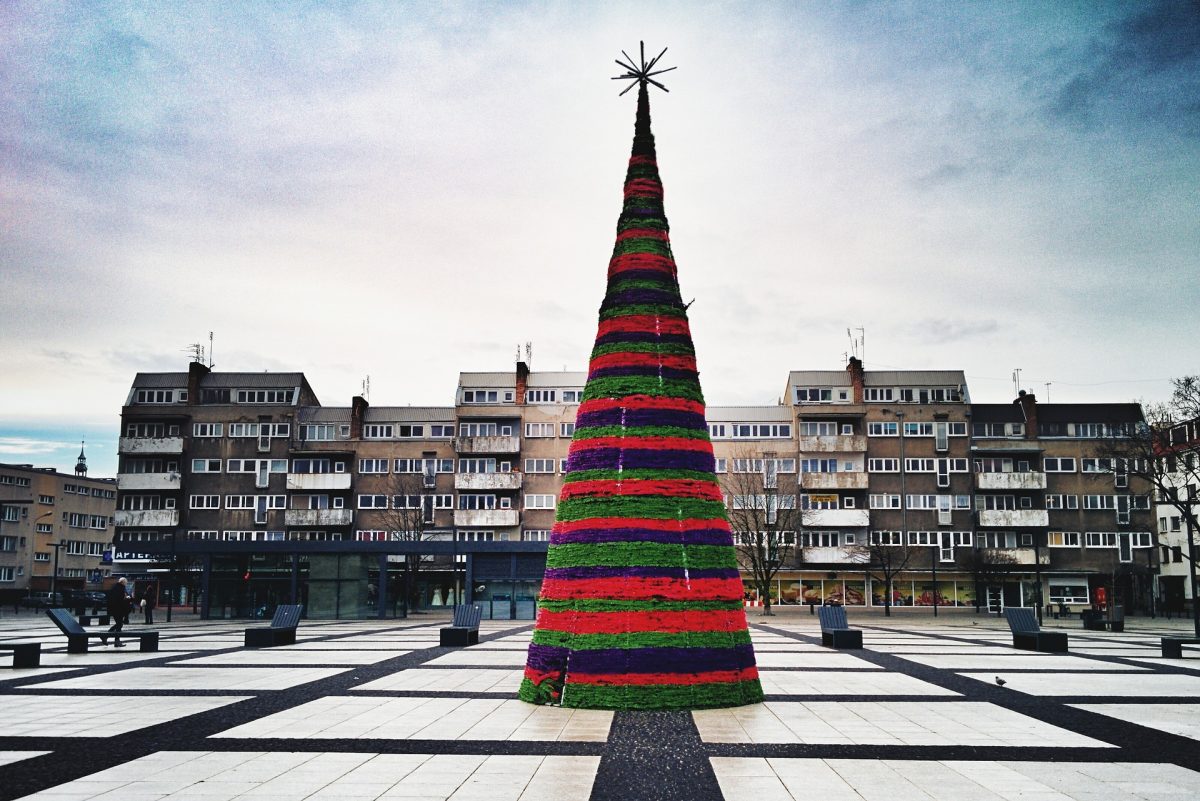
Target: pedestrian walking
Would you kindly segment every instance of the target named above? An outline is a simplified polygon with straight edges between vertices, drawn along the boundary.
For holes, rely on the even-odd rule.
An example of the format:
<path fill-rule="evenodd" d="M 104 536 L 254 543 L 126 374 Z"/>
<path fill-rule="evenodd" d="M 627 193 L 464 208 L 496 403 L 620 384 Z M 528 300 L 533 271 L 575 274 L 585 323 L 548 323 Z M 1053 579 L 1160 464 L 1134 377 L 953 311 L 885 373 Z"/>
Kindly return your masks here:
<path fill-rule="evenodd" d="M 141 594 L 140 605 L 144 615 L 144 624 L 149 625 L 154 624 L 153 615 L 153 611 L 156 605 L 157 587 L 156 583 L 151 582 L 146 585 Z"/>
<path fill-rule="evenodd" d="M 107 592 L 107 609 L 114 623 L 107 630 L 114 635 L 114 647 L 125 647 L 120 640 L 120 633 L 130 611 L 131 603 L 126 591 L 127 581 L 126 577 L 121 577 Z M 107 644 L 107 637 L 102 637 L 101 644 Z"/>

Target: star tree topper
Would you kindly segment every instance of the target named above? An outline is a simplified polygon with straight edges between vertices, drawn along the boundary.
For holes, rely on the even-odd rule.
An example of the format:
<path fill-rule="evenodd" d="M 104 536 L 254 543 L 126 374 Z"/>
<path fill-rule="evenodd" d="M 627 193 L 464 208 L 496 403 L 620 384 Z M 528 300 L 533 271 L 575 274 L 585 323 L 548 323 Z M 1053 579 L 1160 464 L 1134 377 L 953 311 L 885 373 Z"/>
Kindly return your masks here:
<path fill-rule="evenodd" d="M 668 49 L 664 47 L 662 52 L 647 62 L 645 58 L 645 51 L 644 42 L 640 42 L 640 67 L 635 65 L 634 60 L 623 50 L 621 51 L 626 60 L 615 59 L 617 64 L 626 70 L 624 74 L 612 77 L 612 80 L 627 80 L 631 83 L 618 96 L 622 96 L 635 86 L 650 83 L 666 92 L 670 92 L 667 88 L 652 77 L 676 69 L 676 67 L 654 70 L 655 66 Z"/>

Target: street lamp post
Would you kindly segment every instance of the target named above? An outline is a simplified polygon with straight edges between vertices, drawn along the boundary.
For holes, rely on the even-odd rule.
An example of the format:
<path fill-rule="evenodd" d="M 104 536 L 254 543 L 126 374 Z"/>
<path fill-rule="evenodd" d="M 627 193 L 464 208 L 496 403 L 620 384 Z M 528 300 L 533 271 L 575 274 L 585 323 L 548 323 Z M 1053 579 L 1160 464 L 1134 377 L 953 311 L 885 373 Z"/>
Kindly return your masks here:
<path fill-rule="evenodd" d="M 62 547 L 67 547 L 68 543 L 64 541 L 50 543 L 49 546 L 55 549 L 53 571 L 51 576 L 50 603 L 53 604 L 56 602 L 56 585 L 59 561 L 59 553 Z"/>

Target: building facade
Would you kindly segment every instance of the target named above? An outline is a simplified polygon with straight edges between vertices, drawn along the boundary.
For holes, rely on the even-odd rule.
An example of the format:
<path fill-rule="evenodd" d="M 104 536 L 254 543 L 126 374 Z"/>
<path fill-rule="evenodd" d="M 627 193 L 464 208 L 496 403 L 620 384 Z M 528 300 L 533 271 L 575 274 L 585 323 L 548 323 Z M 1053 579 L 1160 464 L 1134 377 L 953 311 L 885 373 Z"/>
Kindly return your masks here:
<path fill-rule="evenodd" d="M 207 615 L 252 616 L 295 597 L 315 616 L 379 616 L 469 600 L 483 602 L 495 616 L 532 616 L 575 417 L 587 375 L 580 372 L 533 372 L 522 362 L 511 372 L 461 373 L 453 407 L 373 406 L 359 396 L 347 407 L 322 407 L 301 373 L 213 373 L 194 363 L 187 373 L 137 374 L 123 413 L 115 552 L 119 568 L 135 575 L 173 566 L 177 593 L 198 595 Z M 1158 560 L 1148 489 L 1114 471 L 1097 450 L 1118 430 L 1142 421 L 1137 404 L 1041 404 L 1025 393 L 1011 404 L 973 404 L 961 371 L 868 371 L 853 358 L 845 371 L 800 371 L 789 373 L 785 404 L 756 407 L 708 407 L 709 434 L 733 519 L 739 506 L 770 498 L 772 531 L 782 546 L 771 594 L 776 604 L 834 602 L 851 605 L 976 606 L 1045 605 L 1075 611 L 1104 599 L 1139 608 L 1149 601 Z M 760 601 L 748 584 L 747 602 Z"/>
<path fill-rule="evenodd" d="M 99 590 L 111 570 L 110 547 L 113 537 L 117 487 L 114 479 L 90 478 L 86 475 L 86 463 L 82 451 L 76 473 L 68 474 L 24 464 L 0 464 L 0 593 L 9 601 L 32 593 L 74 590 Z"/>
<path fill-rule="evenodd" d="M 1197 506 L 1192 504 L 1200 495 L 1200 417 L 1164 427 L 1155 433 L 1155 448 L 1159 462 L 1155 471 L 1160 484 L 1155 510 L 1159 540 L 1161 571 L 1159 578 L 1159 602 L 1163 611 L 1169 614 L 1182 613 L 1194 609 L 1196 602 L 1195 564 L 1200 556 L 1200 528 L 1196 524 Z"/>

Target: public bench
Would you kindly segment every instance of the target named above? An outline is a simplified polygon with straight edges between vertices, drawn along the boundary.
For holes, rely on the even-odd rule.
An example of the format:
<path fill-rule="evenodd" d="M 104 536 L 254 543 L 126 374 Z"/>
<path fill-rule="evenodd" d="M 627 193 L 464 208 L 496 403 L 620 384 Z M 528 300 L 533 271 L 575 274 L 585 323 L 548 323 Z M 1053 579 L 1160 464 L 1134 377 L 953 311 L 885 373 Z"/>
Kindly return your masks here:
<path fill-rule="evenodd" d="M 281 646 L 295 644 L 297 630 L 304 605 L 296 604 L 294 605 L 278 605 L 269 627 L 246 628 L 244 634 L 244 647 L 252 648 Z"/>
<path fill-rule="evenodd" d="M 839 649 L 862 649 L 862 630 L 849 628 L 845 608 L 839 605 L 827 605 L 818 608 L 818 613 L 823 646 Z"/>
<path fill-rule="evenodd" d="M 106 626 L 110 624 L 110 616 L 107 611 L 99 612 L 95 610 L 90 614 L 86 613 L 85 609 L 81 608 L 76 608 L 75 613 L 79 624 L 84 627 L 93 625 L 93 617 L 97 625 L 102 625 Z"/>
<path fill-rule="evenodd" d="M 69 610 L 62 608 L 53 608 L 45 610 L 47 615 L 68 639 L 68 653 L 88 653 L 90 639 L 99 639 L 105 644 L 110 637 L 117 643 L 122 639 L 137 639 L 139 643 L 139 650 L 143 652 L 157 652 L 159 643 L 159 632 L 155 631 L 140 632 L 134 631 L 109 632 L 87 631 L 71 616 Z"/>
<path fill-rule="evenodd" d="M 1162 637 L 1161 642 L 1162 658 L 1171 658 L 1180 659 L 1184 658 L 1182 647 L 1185 644 L 1200 644 L 1200 638 L 1174 637 Z"/>
<path fill-rule="evenodd" d="M 0 650 L 8 650 L 13 652 L 13 668 L 35 668 L 40 666 L 40 641 L 31 643 L 0 643 Z"/>
<path fill-rule="evenodd" d="M 1051 653 L 1068 652 L 1068 634 L 1063 632 L 1042 631 L 1031 608 L 1006 608 L 1004 612 L 1013 637 L 1013 648 Z"/>
<path fill-rule="evenodd" d="M 440 628 L 440 646 L 445 647 L 455 647 L 470 646 L 479 642 L 479 629 L 482 611 L 480 606 L 473 604 L 455 605 L 451 626 Z"/>

